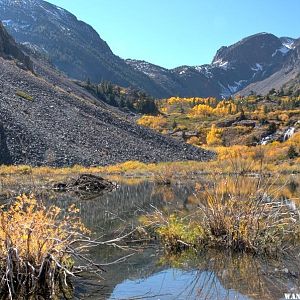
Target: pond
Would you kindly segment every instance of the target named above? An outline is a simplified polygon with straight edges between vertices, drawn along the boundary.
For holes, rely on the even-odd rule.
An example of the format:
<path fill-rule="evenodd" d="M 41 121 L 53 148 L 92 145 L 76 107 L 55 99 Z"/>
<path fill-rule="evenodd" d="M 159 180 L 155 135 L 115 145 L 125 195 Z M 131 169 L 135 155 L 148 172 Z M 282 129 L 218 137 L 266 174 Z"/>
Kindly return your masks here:
<path fill-rule="evenodd" d="M 299 263 L 287 257 L 282 257 L 273 260 L 265 258 L 254 257 L 250 255 L 234 254 L 227 251 L 213 250 L 196 253 L 192 251 L 184 252 L 179 255 L 166 256 L 158 244 L 142 245 L 141 250 L 125 260 L 113 264 L 109 264 L 130 253 L 116 248 L 96 247 L 91 251 L 91 255 L 97 263 L 106 264 L 102 279 L 87 275 L 75 281 L 74 299 L 211 299 L 284 299 L 284 293 L 299 293 L 300 281 Z M 197 206 L 194 199 L 195 183 L 207 184 L 211 179 L 201 177 L 188 180 L 179 180 L 170 186 L 158 185 L 148 180 L 116 178 L 119 188 L 114 191 L 91 197 L 85 197 L 74 194 L 48 192 L 45 187 L 50 181 L 26 181 L 22 186 L 22 177 L 13 184 L 6 182 L 2 183 L 1 192 L 3 200 L 7 190 L 11 194 L 15 190 L 28 192 L 32 191 L 47 202 L 65 208 L 74 203 L 80 210 L 81 217 L 84 223 L 97 236 L 105 235 L 112 236 L 118 232 L 126 225 L 136 226 L 138 217 L 154 208 L 192 210 Z M 293 200 L 297 206 L 300 193 L 299 186 L 299 178 L 295 176 L 287 179 L 281 179 L 282 188 L 282 196 Z M 55 181 L 52 177 L 50 182 Z M 249 178 L 250 184 L 253 179 Z"/>

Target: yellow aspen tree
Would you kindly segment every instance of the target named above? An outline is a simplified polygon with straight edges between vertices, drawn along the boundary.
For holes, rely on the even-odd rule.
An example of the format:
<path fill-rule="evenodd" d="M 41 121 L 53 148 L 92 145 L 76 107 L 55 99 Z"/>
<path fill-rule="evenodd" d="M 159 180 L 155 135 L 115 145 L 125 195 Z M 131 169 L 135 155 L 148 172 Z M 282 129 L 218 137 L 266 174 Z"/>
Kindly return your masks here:
<path fill-rule="evenodd" d="M 213 124 L 208 134 L 206 139 L 209 146 L 221 146 L 223 143 L 222 136 L 223 130 L 219 128 L 217 128 L 215 124 Z"/>

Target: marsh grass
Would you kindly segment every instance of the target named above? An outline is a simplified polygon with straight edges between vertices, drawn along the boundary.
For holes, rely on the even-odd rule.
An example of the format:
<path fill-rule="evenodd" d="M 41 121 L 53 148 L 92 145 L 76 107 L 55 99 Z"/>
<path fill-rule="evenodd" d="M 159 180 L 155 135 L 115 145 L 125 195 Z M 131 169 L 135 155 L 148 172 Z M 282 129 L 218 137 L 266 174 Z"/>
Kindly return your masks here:
<path fill-rule="evenodd" d="M 240 252 L 248 252 L 258 254 L 274 255 L 287 252 L 299 241 L 300 224 L 299 217 L 299 210 L 288 200 L 280 198 L 282 188 L 275 185 L 275 179 L 264 180 L 260 177 L 251 181 L 245 181 L 243 176 L 237 175 L 233 177 L 216 178 L 213 184 L 206 186 L 197 185 L 195 191 L 195 197 L 198 201 L 198 206 L 193 212 L 188 214 L 182 211 L 178 211 L 170 213 L 157 210 L 141 218 L 141 222 L 155 235 L 159 238 L 168 251 L 176 251 L 191 247 L 198 248 L 206 247 L 225 248 Z"/>
<path fill-rule="evenodd" d="M 88 246 L 89 240 L 86 236 L 90 233 L 77 216 L 79 210 L 73 205 L 64 213 L 60 208 L 53 206 L 47 208 L 32 196 L 21 195 L 9 206 L 2 206 L 0 212 L 0 299 L 35 299 L 34 297 L 38 295 L 42 297 L 51 298 L 57 295 L 57 289 L 59 285 L 62 291 L 70 290 L 68 278 L 74 275 L 85 267 L 75 268 L 74 260 L 79 258 L 84 261 L 90 261 L 85 257 L 84 250 L 84 244 Z M 101 271 L 98 267 L 89 263 L 90 267 L 96 271 Z M 86 239 L 86 243 L 82 242 Z"/>

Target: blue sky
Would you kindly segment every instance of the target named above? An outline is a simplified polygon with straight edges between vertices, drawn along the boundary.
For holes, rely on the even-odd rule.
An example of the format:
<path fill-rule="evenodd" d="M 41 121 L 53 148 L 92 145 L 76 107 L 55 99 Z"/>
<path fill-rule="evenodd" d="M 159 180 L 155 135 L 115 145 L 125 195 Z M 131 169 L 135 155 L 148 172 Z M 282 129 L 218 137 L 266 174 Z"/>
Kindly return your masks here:
<path fill-rule="evenodd" d="M 64 8 L 75 14 L 78 18 L 93 26 L 100 35 L 108 44 L 114 53 L 124 58 L 142 59 L 169 68 L 184 65 L 197 65 L 210 63 L 216 51 L 223 45 L 229 45 L 249 35 L 261 32 L 269 32 L 279 36 L 300 37 L 300 0 L 48 0 L 54 4 Z"/>

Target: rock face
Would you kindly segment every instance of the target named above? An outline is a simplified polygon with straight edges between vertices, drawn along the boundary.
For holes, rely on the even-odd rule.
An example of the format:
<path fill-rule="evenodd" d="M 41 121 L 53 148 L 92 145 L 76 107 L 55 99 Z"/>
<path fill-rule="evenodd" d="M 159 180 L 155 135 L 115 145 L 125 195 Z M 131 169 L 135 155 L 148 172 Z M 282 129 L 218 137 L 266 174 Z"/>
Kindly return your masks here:
<path fill-rule="evenodd" d="M 131 160 L 137 160 L 145 162 L 152 162 L 182 160 L 205 160 L 211 158 L 212 154 L 201 149 L 193 147 L 158 134 L 149 129 L 137 126 L 130 116 L 114 108 L 95 98 L 82 88 L 51 68 L 42 61 L 33 59 L 35 73 L 18 67 L 15 56 L 13 60 L 8 60 L 0 57 L 0 164 L 24 164 L 37 165 L 68 166 L 76 164 L 87 165 L 104 165 Z"/>
<path fill-rule="evenodd" d="M 271 34 L 261 33 L 246 38 L 233 45 L 226 47 L 221 47 L 217 52 L 211 64 L 199 66 L 183 66 L 170 70 L 163 69 L 157 66 L 142 61 L 132 60 L 127 60 L 128 64 L 149 76 L 158 84 L 165 86 L 168 92 L 173 95 L 188 96 L 200 96 L 205 97 L 209 96 L 222 97 L 228 97 L 240 91 L 253 83 L 260 82 L 282 69 L 284 65 L 290 58 L 296 50 L 295 40 L 290 38 L 279 38 Z"/>
<path fill-rule="evenodd" d="M 32 63 L 29 57 L 22 52 L 19 48 L 14 40 L 7 32 L 4 27 L 2 23 L 0 21 L 0 56 L 4 58 L 7 58 L 16 59 L 18 63 L 18 65 L 26 69 L 31 70 L 32 70 Z"/>
<path fill-rule="evenodd" d="M 78 177 L 78 178 L 73 179 L 65 183 L 57 183 L 53 186 L 54 190 L 61 192 L 65 192 L 72 191 L 78 192 L 95 193 L 99 193 L 103 191 L 112 191 L 112 190 L 117 188 L 116 184 L 113 183 L 101 177 L 95 175 L 89 174 L 83 174 L 79 176 Z"/>
<path fill-rule="evenodd" d="M 267 94 L 270 90 L 274 88 L 278 90 L 282 88 L 295 92 L 300 90 L 300 39 L 294 40 L 292 44 L 285 44 L 290 46 L 291 50 L 287 54 L 283 62 L 281 63 L 280 68 L 277 68 L 271 75 L 264 79 L 260 81 L 251 84 L 239 92 L 242 95 L 248 94 L 253 91 L 259 94 Z"/>
<path fill-rule="evenodd" d="M 11 35 L 19 42 L 24 44 L 32 50 L 43 53 L 60 70 L 72 78 L 83 80 L 89 79 L 97 83 L 104 79 L 125 87 L 131 86 L 140 88 L 155 97 L 161 98 L 175 95 L 188 97 L 203 96 L 227 97 L 240 91 L 250 91 L 247 87 L 251 85 L 251 90 L 263 90 L 272 88 L 269 83 L 260 83 L 280 71 L 295 51 L 295 40 L 288 37 L 279 38 L 271 34 L 261 33 L 246 38 L 230 46 L 219 48 L 211 64 L 196 66 L 181 66 L 171 70 L 160 67 L 147 62 L 132 59 L 126 61 L 113 54 L 106 42 L 102 40 L 96 31 L 89 25 L 78 20 L 74 15 L 63 9 L 41 0 L 0 0 L 0 18 Z M 281 74 L 274 79 L 270 78 L 270 83 L 281 85 Z"/>
<path fill-rule="evenodd" d="M 113 54 L 106 42 L 102 40 L 97 32 L 89 25 L 77 19 L 74 15 L 63 9 L 41 0 L 0 0 L 0 18 L 8 31 L 14 38 L 17 42 L 25 44 L 27 47 L 43 53 L 60 70 L 72 78 L 82 80 L 90 80 L 97 83 L 103 80 L 106 80 L 125 87 L 132 86 L 141 88 L 155 96 L 163 95 L 164 91 L 147 76 L 141 72 L 135 70 L 126 64 L 124 60 Z"/>

